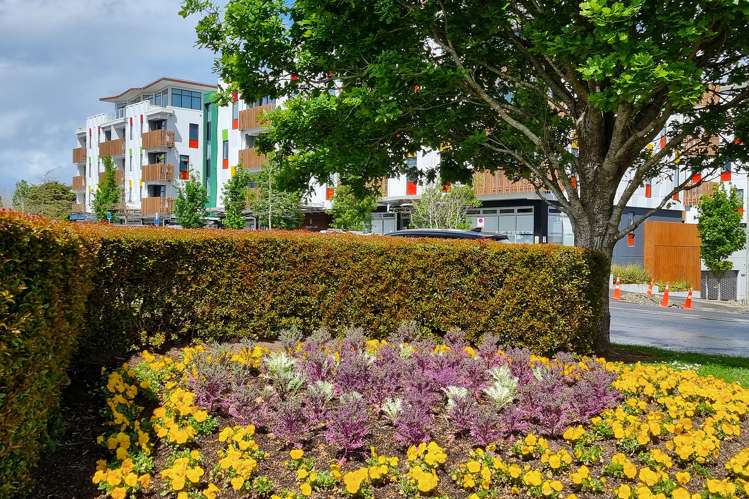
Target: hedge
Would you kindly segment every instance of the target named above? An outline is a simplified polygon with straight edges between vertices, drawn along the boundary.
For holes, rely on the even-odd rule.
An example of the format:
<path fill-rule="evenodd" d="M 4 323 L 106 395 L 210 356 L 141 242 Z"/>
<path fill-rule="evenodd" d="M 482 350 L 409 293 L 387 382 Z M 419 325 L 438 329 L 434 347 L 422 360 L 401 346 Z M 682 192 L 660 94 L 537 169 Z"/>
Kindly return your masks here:
<path fill-rule="evenodd" d="M 88 280 L 89 273 L 84 242 L 71 228 L 62 223 L 48 222 L 42 219 L 18 216 L 0 212 L 0 497 L 7 497 L 26 489 L 46 433 L 48 418 L 58 407 L 61 390 L 65 383 L 67 366 L 85 315 L 86 298 L 90 287 Z"/>
<path fill-rule="evenodd" d="M 136 348 L 182 345 L 194 340 L 273 339 L 279 330 L 294 326 L 306 335 L 321 326 L 336 332 L 358 326 L 374 337 L 385 337 L 407 321 L 424 331 L 439 335 L 457 326 L 473 341 L 486 332 L 498 335 L 503 343 L 545 353 L 561 350 L 589 353 L 595 345 L 597 319 L 608 272 L 605 257 L 575 248 L 540 245 L 507 245 L 491 242 L 426 240 L 285 232 L 191 230 L 55 224 L 0 212 L 3 238 L 0 254 L 3 259 L 2 281 L 0 393 L 3 419 L 0 425 L 0 479 L 4 484 L 14 469 L 22 480 L 35 461 L 39 446 L 31 446 L 32 436 L 42 436 L 47 415 L 55 408 L 78 331 L 78 361 L 104 364 Z"/>

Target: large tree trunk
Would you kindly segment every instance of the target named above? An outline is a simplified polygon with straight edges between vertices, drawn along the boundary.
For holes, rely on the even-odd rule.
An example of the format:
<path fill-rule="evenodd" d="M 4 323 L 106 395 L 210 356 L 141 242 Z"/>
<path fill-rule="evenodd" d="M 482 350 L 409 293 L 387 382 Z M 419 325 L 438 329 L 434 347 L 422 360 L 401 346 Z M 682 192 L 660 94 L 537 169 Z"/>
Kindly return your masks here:
<path fill-rule="evenodd" d="M 597 328 L 598 333 L 595 344 L 597 354 L 606 354 L 610 347 L 609 279 L 613 252 L 613 248 L 616 242 L 616 233 L 618 229 L 618 219 L 614 228 L 611 224 L 611 215 L 613 211 L 613 204 L 603 196 L 599 196 L 586 206 L 585 212 L 574 215 L 573 220 L 575 240 L 575 245 L 584 248 L 601 253 L 606 257 L 604 269 L 598 274 L 598 278 L 594 285 L 598 288 L 595 290 L 600 298 Z"/>

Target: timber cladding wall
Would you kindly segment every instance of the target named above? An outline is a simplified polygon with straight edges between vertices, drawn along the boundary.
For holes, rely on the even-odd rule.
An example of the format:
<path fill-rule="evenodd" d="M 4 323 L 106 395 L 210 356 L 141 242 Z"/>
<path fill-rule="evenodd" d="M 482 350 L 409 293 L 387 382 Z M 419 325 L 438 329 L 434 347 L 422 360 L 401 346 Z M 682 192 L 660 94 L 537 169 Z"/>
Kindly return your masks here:
<path fill-rule="evenodd" d="M 701 274 L 700 269 L 700 242 L 696 224 L 688 224 L 658 221 L 650 221 L 644 223 L 644 249 L 643 262 L 645 270 L 657 281 L 672 282 L 678 280 L 686 280 L 695 289 L 700 289 Z"/>

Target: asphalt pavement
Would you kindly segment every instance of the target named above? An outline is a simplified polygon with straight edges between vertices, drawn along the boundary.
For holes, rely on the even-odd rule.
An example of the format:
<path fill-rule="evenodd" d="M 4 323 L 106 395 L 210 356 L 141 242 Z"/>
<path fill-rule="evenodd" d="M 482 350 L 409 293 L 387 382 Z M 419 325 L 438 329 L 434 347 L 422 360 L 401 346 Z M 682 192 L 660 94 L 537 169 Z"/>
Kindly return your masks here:
<path fill-rule="evenodd" d="M 706 309 L 682 310 L 678 308 L 663 308 L 653 305 L 643 305 L 612 301 L 610 306 L 611 316 L 611 339 L 613 343 L 645 345 L 673 350 L 749 357 L 749 315 L 746 311 Z"/>

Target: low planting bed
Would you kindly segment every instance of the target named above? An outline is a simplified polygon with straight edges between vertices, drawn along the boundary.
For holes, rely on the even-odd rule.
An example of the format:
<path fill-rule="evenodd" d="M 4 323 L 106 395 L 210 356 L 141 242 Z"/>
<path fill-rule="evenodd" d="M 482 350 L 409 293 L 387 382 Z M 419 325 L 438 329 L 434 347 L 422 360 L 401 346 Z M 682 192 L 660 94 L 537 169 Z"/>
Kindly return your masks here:
<path fill-rule="evenodd" d="M 159 355 L 144 352 L 105 375 L 106 431 L 98 439 L 104 450 L 92 479 L 99 489 L 114 497 L 347 497 L 505 497 L 511 495 L 542 497 L 746 497 L 749 477 L 746 416 L 749 392 L 735 384 L 664 366 L 613 363 L 598 359 L 561 354 L 548 358 L 532 355 L 526 350 L 500 348 L 490 336 L 474 347 L 462 341 L 462 334 L 450 333 L 439 343 L 414 337 L 407 330 L 386 340 L 366 340 L 360 331 L 350 331 L 344 338 L 332 339 L 320 331 L 303 340 L 288 332 L 275 344 L 197 345 Z"/>

